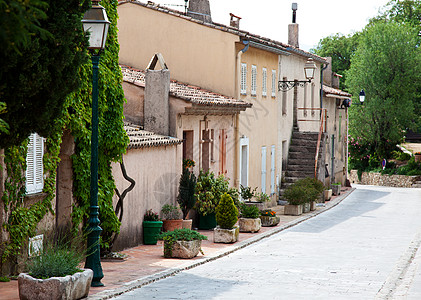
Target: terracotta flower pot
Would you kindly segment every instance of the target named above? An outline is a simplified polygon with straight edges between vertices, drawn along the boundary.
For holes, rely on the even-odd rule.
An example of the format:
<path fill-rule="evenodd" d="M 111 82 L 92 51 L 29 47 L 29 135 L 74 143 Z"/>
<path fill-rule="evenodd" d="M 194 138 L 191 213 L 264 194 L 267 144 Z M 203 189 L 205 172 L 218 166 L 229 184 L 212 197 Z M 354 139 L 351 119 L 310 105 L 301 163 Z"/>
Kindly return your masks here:
<path fill-rule="evenodd" d="M 163 220 L 163 232 L 172 231 L 176 229 L 180 229 L 183 228 L 183 221 L 182 219 L 178 219 L 176 220 Z"/>

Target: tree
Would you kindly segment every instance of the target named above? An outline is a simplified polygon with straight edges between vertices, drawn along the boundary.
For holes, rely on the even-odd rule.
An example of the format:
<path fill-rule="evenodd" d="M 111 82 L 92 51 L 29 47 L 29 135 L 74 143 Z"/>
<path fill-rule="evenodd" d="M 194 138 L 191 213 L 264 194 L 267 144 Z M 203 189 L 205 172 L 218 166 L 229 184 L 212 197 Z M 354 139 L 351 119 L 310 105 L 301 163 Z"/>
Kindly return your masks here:
<path fill-rule="evenodd" d="M 83 14 L 88 8 L 90 1 L 68 0 L 25 1 L 15 0 L 9 4 L 21 5 L 22 14 L 15 18 L 26 24 L 18 33 L 10 32 L 3 28 L 0 32 L 13 44 L 21 40 L 19 51 L 0 51 L 0 60 L 2 67 L 0 71 L 0 102 L 6 102 L 7 112 L 1 116 L 10 127 L 8 134 L 0 133 L 0 147 L 4 148 L 13 145 L 18 145 L 32 133 L 36 132 L 45 137 L 49 136 L 54 130 L 52 125 L 54 120 L 62 115 L 64 102 L 69 93 L 78 88 L 80 81 L 78 74 L 81 64 L 88 61 L 86 48 L 87 42 L 82 26 L 81 21 Z M 44 19 L 41 10 L 31 10 L 23 3 L 36 3 L 46 10 Z M 29 34 L 31 39 L 25 37 Z M 40 24 L 36 26 L 32 24 Z"/>
<path fill-rule="evenodd" d="M 419 85 L 420 75 L 420 54 L 417 44 L 417 37 L 412 28 L 395 22 L 383 23 L 379 22 L 366 27 L 360 39 L 359 45 L 351 62 L 350 70 L 346 73 L 347 77 L 346 84 L 352 94 L 357 95 L 361 89 L 365 89 L 366 99 L 363 107 L 351 107 L 350 112 L 350 133 L 353 138 L 360 137 L 363 144 L 369 145 L 373 148 L 378 159 L 388 158 L 390 153 L 403 138 L 403 132 L 411 123 L 414 118 L 414 109 L 413 100 Z"/>
<path fill-rule="evenodd" d="M 421 16 L 421 0 L 390 0 L 384 8 L 386 9 L 376 17 L 370 20 L 370 24 L 373 24 L 377 22 L 386 22 L 393 21 L 399 23 L 405 24 L 411 27 L 415 28 L 419 28 Z"/>
<path fill-rule="evenodd" d="M 349 70 L 351 63 L 351 58 L 357 47 L 360 34 L 356 33 L 351 35 L 345 36 L 339 33 L 326 37 L 320 40 L 318 45 L 315 49 L 311 49 L 311 52 L 323 57 L 332 57 L 332 71 L 345 76 L 345 71 Z M 345 89 L 344 79 L 340 83 L 340 88 Z"/>

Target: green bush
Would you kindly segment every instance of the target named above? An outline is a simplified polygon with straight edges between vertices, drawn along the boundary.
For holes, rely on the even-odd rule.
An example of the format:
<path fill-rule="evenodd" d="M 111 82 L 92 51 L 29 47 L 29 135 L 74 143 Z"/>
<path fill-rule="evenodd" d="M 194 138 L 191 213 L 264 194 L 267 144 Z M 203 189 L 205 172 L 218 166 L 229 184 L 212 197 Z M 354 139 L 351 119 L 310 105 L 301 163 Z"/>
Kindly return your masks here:
<path fill-rule="evenodd" d="M 257 193 L 256 196 L 256 201 L 259 202 L 269 202 L 270 200 L 270 198 L 266 193 L 262 192 L 261 193 Z"/>
<path fill-rule="evenodd" d="M 189 212 L 194 206 L 196 199 L 195 200 L 196 182 L 197 180 L 195 175 L 187 167 L 194 166 L 194 162 L 191 160 L 183 160 L 183 171 L 181 177 L 180 176 L 179 192 L 177 200 L 183 213 L 183 219 L 186 219 Z"/>
<path fill-rule="evenodd" d="M 50 242 L 45 244 L 39 256 L 30 259 L 27 263 L 27 267 L 30 275 L 35 278 L 44 279 L 52 277 L 63 277 L 67 275 L 71 275 L 82 271 L 79 267 L 80 264 L 86 256 L 84 249 L 77 242 L 71 243 L 62 238 L 55 242 Z"/>
<path fill-rule="evenodd" d="M 221 198 L 217 207 L 216 208 L 216 221 L 218 225 L 222 228 L 226 229 L 230 229 L 234 226 L 238 219 L 238 210 L 236 206 L 235 207 L 234 202 L 229 194 L 225 193 L 224 193 Z"/>
<path fill-rule="evenodd" d="M 260 211 L 257 206 L 251 205 L 247 205 L 243 203 L 242 203 L 240 207 L 240 214 L 242 218 L 249 218 L 253 219 L 257 218 L 261 215 Z"/>
<path fill-rule="evenodd" d="M 172 257 L 172 246 L 175 241 L 182 241 L 203 240 L 207 240 L 207 237 L 194 230 L 184 228 L 182 229 L 175 229 L 174 231 L 170 231 L 162 233 L 157 237 L 161 240 L 164 240 L 164 257 L 169 258 L 167 257 Z M 201 250 L 202 254 L 204 253 Z"/>
<path fill-rule="evenodd" d="M 287 199 L 290 204 L 294 205 L 298 205 L 311 202 L 317 200 L 320 196 L 324 189 L 324 185 L 316 179 L 312 178 L 305 178 L 297 181 L 291 185 L 286 189 L 284 194 L 284 198 Z"/>
<path fill-rule="evenodd" d="M 168 220 L 177 220 L 182 218 L 180 209 L 176 206 L 170 204 L 166 204 L 162 207 L 161 211 L 163 219 Z"/>
<path fill-rule="evenodd" d="M 250 201 L 250 199 L 254 196 L 257 189 L 257 187 L 253 189 L 250 187 L 249 186 L 245 187 L 241 185 L 240 186 L 240 192 L 241 198 L 245 201 Z"/>

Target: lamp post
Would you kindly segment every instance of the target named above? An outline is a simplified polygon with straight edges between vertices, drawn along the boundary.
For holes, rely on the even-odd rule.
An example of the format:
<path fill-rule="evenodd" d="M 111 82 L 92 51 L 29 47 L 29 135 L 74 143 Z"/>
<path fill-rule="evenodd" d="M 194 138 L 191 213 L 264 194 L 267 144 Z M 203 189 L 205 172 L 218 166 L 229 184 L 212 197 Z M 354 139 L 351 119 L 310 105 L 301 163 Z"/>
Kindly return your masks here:
<path fill-rule="evenodd" d="M 363 105 L 365 100 L 365 91 L 362 89 L 359 94 L 359 98 L 361 105 Z"/>
<path fill-rule="evenodd" d="M 89 49 L 92 54 L 93 73 L 92 96 L 92 117 L 91 140 L 91 176 L 90 199 L 90 209 L 88 225 L 88 239 L 87 243 L 88 255 L 86 259 L 85 266 L 93 271 L 93 278 L 91 286 L 104 286 L 101 282 L 103 275 L 100 257 L 100 235 L 102 230 L 100 226 L 98 201 L 98 110 L 98 68 L 100 56 L 100 52 L 104 49 L 110 22 L 109 21 L 104 7 L 99 4 L 100 0 L 92 0 L 92 7 L 84 15 L 82 22 L 85 33 L 89 32 Z"/>
<path fill-rule="evenodd" d="M 287 91 L 295 87 L 296 86 L 300 86 L 304 87 L 306 83 L 310 83 L 311 81 L 314 77 L 314 73 L 317 67 L 312 58 L 309 58 L 305 64 L 304 68 L 305 76 L 307 80 L 305 81 L 300 81 L 296 80 L 292 81 L 279 81 L 278 84 L 278 90 L 281 91 Z"/>

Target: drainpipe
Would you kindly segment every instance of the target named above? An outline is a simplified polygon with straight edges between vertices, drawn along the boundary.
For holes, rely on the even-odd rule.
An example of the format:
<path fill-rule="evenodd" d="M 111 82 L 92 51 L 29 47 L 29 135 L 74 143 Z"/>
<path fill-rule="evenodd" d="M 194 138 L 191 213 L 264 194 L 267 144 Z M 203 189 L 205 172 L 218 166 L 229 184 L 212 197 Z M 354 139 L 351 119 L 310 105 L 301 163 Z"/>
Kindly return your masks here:
<path fill-rule="evenodd" d="M 321 76 L 320 83 L 321 81 L 320 94 L 320 108 L 323 108 L 323 72 L 328 66 L 328 64 L 324 64 L 326 65 L 321 69 Z M 321 115 L 321 110 L 320 113 Z"/>
<path fill-rule="evenodd" d="M 234 160 L 236 163 L 234 170 L 234 186 L 238 188 L 240 187 L 239 180 L 239 164 L 240 166 L 239 157 L 239 127 L 238 129 L 239 123 L 239 113 L 237 113 L 235 118 L 234 131 L 234 144 L 235 142 L 234 149 L 235 149 L 234 154 Z M 236 65 L 235 88 L 235 94 L 237 99 L 240 99 L 241 95 L 240 85 L 241 71 L 241 60 L 242 54 L 246 52 L 249 48 L 249 40 L 243 40 L 244 48 L 239 51 L 236 56 L 236 60 L 237 66 Z"/>

